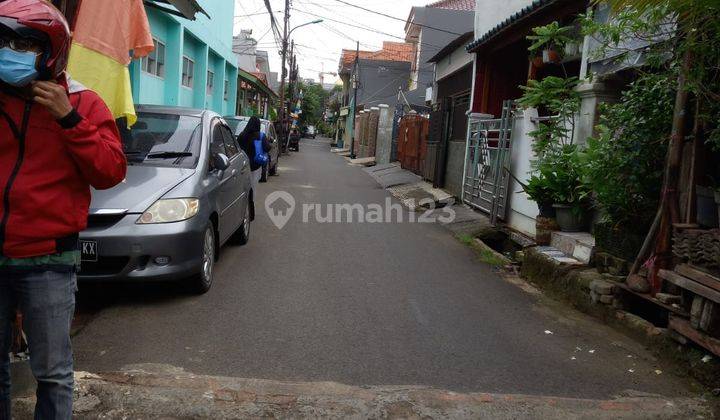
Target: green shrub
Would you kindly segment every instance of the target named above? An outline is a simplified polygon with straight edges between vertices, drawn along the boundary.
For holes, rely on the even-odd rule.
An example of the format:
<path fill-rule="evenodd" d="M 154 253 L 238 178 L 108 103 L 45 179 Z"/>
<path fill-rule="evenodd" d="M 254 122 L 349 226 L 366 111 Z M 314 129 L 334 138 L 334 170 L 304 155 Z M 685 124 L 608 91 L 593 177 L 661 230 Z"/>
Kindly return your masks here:
<path fill-rule="evenodd" d="M 602 105 L 597 137 L 589 139 L 586 155 L 587 180 L 595 194 L 595 202 L 603 210 L 605 221 L 626 226 L 646 226 L 651 222 L 659 201 L 662 186 L 663 168 L 672 121 L 674 98 L 672 73 L 648 74 L 641 76 L 624 91 L 619 103 Z"/>

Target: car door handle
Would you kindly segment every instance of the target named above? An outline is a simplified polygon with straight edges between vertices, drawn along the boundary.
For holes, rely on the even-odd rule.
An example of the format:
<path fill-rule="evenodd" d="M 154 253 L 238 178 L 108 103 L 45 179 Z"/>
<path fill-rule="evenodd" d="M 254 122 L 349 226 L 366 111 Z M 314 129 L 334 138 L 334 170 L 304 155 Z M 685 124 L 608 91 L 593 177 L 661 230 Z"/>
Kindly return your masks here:
<path fill-rule="evenodd" d="M 238 172 L 237 169 L 234 169 L 231 171 L 231 175 L 232 177 L 236 177 Z"/>

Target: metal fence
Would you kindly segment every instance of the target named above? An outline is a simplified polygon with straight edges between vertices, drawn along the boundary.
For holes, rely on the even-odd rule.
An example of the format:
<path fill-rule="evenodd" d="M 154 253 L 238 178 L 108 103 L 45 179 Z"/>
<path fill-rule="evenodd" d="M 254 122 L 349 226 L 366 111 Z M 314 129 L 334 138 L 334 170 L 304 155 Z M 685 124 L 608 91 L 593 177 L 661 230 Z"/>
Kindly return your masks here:
<path fill-rule="evenodd" d="M 463 185 L 463 202 L 488 214 L 493 224 L 497 223 L 498 219 L 504 220 L 506 216 L 508 193 L 509 170 L 507 170 L 510 159 L 511 141 L 514 107 L 514 101 L 504 101 L 501 119 L 472 119 L 469 123 L 469 134 L 466 153 L 465 174 Z"/>

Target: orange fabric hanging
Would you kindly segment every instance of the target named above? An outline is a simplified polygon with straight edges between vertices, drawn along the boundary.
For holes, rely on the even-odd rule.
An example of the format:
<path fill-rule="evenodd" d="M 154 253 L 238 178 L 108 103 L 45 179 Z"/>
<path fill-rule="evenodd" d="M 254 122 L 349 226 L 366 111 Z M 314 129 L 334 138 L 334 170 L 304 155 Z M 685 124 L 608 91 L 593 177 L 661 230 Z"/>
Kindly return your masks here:
<path fill-rule="evenodd" d="M 144 57 L 153 50 L 153 41 L 146 12 L 142 0 L 91 0 L 82 2 L 77 17 L 74 33 L 73 41 L 87 48 L 111 57 L 122 64 L 127 66 L 131 60 L 129 52 L 133 51 L 134 58 Z"/>
<path fill-rule="evenodd" d="M 134 124 L 136 118 L 128 65 L 131 61 L 130 50 L 135 58 L 147 56 L 154 48 L 153 40 L 144 6 L 142 0 L 88 0 L 82 2 L 78 11 L 70 54 L 68 71 L 75 80 L 98 93 L 105 102 L 116 118 L 127 117 L 128 126 Z"/>

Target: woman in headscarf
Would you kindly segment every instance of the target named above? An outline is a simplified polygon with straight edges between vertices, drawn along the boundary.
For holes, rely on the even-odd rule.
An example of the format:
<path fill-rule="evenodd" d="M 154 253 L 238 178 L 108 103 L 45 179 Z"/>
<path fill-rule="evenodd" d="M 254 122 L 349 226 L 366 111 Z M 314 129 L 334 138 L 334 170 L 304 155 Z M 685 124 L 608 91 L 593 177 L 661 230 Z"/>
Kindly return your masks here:
<path fill-rule="evenodd" d="M 261 122 L 259 118 L 255 116 L 251 117 L 243 131 L 239 134 L 238 139 L 240 146 L 247 155 L 249 159 L 252 173 L 252 177 L 254 185 L 261 181 L 262 174 L 262 166 L 256 163 L 254 158 L 256 153 L 255 140 L 260 139 L 261 126 Z M 263 152 L 267 153 L 271 150 L 271 146 L 267 139 L 267 136 L 262 136 L 262 142 Z"/>

